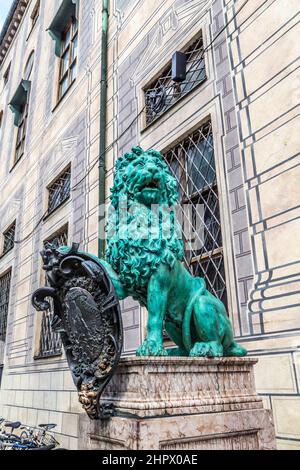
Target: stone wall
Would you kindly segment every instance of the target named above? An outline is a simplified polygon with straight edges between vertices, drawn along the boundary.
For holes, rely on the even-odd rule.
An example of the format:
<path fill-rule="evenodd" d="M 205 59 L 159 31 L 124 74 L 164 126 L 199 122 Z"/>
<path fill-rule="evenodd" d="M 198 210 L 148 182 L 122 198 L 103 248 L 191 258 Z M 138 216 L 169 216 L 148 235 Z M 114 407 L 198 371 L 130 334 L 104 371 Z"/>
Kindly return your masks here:
<path fill-rule="evenodd" d="M 265 404 L 273 410 L 279 449 L 300 449 L 300 407 L 299 384 L 300 373 L 299 328 L 299 246 L 297 234 L 299 229 L 299 134 L 296 130 L 299 102 L 298 84 L 299 80 L 299 2 L 295 0 L 252 0 L 234 17 L 242 5 L 242 1 L 226 2 L 227 21 L 233 18 L 228 32 L 228 40 L 231 62 L 242 155 L 242 165 L 244 173 L 254 271 L 254 282 L 251 288 L 248 309 L 250 335 L 244 338 L 245 344 L 260 359 L 256 369 L 256 381 L 259 392 L 265 396 Z"/>
<path fill-rule="evenodd" d="M 81 410 L 64 355 L 40 359 L 34 359 L 39 347 L 41 315 L 34 311 L 30 301 L 32 292 L 44 283 L 44 274 L 41 268 L 41 258 L 39 252 L 43 246 L 43 241 L 68 223 L 69 241 L 80 242 L 84 249 L 96 252 L 98 209 L 98 179 L 97 171 L 92 172 L 84 179 L 85 174 L 98 157 L 99 137 L 100 42 L 102 25 L 99 21 L 100 1 L 88 0 L 81 2 L 79 17 L 78 71 L 76 80 L 61 102 L 57 104 L 57 90 L 58 60 L 54 53 L 54 43 L 46 31 L 52 20 L 61 2 L 57 0 L 49 2 L 41 1 L 40 15 L 32 32 L 28 36 L 31 11 L 36 2 L 31 0 L 0 71 L 1 86 L 0 107 L 3 112 L 3 125 L 0 146 L 1 157 L 0 176 L 0 234 L 16 219 L 16 240 L 26 239 L 0 260 L 0 275 L 12 268 L 12 275 L 6 344 L 6 355 L 0 395 L 0 415 L 10 419 L 33 425 L 43 422 L 57 422 L 57 438 L 63 447 L 77 448 L 77 415 Z M 35 51 L 28 119 L 25 155 L 13 166 L 16 131 L 8 104 L 21 80 L 26 61 L 32 49 Z M 70 199 L 37 226 L 47 207 L 47 185 L 70 163 L 71 165 L 71 185 L 72 189 Z M 11 60 L 10 81 L 2 91 L 3 74 Z"/>

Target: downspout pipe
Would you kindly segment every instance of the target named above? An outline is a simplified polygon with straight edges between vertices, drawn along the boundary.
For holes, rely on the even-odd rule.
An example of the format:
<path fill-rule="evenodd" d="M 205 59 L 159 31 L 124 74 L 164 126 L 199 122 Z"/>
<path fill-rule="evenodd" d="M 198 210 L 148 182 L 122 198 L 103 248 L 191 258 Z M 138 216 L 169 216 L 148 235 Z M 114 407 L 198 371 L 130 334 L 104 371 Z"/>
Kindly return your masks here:
<path fill-rule="evenodd" d="M 102 31 L 101 54 L 101 71 L 100 104 L 100 123 L 99 146 L 99 166 L 98 164 L 99 172 L 99 214 L 98 253 L 99 258 L 105 258 L 105 241 L 103 238 L 103 233 L 102 226 L 104 225 L 104 221 L 105 187 L 106 161 L 106 136 L 107 114 L 107 91 L 108 85 L 107 80 L 108 58 L 108 34 L 109 12 L 109 0 L 102 0 Z"/>

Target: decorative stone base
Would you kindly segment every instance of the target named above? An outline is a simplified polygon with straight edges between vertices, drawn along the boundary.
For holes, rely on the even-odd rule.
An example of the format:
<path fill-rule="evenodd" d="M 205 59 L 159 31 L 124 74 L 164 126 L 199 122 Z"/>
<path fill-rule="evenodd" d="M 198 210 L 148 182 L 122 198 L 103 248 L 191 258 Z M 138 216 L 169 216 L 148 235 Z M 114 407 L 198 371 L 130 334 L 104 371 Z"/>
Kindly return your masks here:
<path fill-rule="evenodd" d="M 194 358 L 162 357 L 140 358 L 133 357 L 121 359 L 117 372 L 111 381 L 102 398 L 102 402 L 113 402 L 116 407 L 116 416 L 106 421 L 91 421 L 85 414 L 80 417 L 79 449 L 125 450 L 132 449 L 156 450 L 201 449 L 247 450 L 275 448 L 275 438 L 271 411 L 263 409 L 262 401 L 255 391 L 253 366 L 258 360 L 251 358 L 220 358 L 216 359 Z"/>

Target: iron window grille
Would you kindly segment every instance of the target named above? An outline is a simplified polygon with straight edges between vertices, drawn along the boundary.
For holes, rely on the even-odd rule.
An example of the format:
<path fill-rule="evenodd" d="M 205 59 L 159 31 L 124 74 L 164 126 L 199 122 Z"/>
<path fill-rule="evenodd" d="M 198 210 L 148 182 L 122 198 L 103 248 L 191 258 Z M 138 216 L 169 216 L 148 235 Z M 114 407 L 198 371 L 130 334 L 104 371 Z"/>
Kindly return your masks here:
<path fill-rule="evenodd" d="M 11 271 L 10 271 L 0 277 L 0 366 L 4 361 L 4 350 L 6 338 L 7 326 L 7 322 L 9 303 L 10 288 L 11 280 Z"/>
<path fill-rule="evenodd" d="M 48 214 L 52 213 L 56 209 L 64 202 L 70 197 L 71 172 L 71 167 L 68 167 L 48 188 L 49 197 L 48 202 Z"/>
<path fill-rule="evenodd" d="M 39 348 L 39 355 L 35 358 L 40 358 L 51 357 L 61 355 L 62 351 L 62 344 L 61 339 L 59 333 L 53 331 L 51 327 L 51 323 L 53 319 L 53 305 L 50 299 L 51 309 L 43 312 L 42 317 L 41 330 Z M 67 245 L 68 239 L 68 230 L 66 226 L 65 228 L 51 238 L 45 241 L 44 245 L 46 249 L 47 244 L 51 244 L 57 247 Z"/>
<path fill-rule="evenodd" d="M 220 217 L 218 188 L 215 165 L 213 139 L 211 123 L 207 122 L 166 152 L 164 156 L 169 165 L 171 170 L 177 181 L 180 198 L 180 219 L 184 229 L 188 228 L 193 237 L 186 236 L 186 231 L 182 230 L 185 246 L 185 252 L 184 263 L 193 275 L 205 278 L 208 290 L 219 298 L 227 305 L 226 286 L 222 240 L 222 234 Z"/>
<path fill-rule="evenodd" d="M 14 221 L 12 225 L 3 233 L 3 245 L 2 256 L 4 255 L 13 249 L 14 245 L 15 235 L 16 225 L 16 221 Z"/>
<path fill-rule="evenodd" d="M 206 78 L 203 42 L 201 34 L 184 52 L 186 55 L 186 79 L 180 83 L 172 81 L 172 67 L 170 62 L 159 77 L 153 81 L 144 89 L 146 114 L 146 125 L 148 125 L 170 108 L 175 103 L 198 85 L 202 83 Z"/>
<path fill-rule="evenodd" d="M 27 98 L 24 104 L 21 105 L 19 118 L 17 126 L 17 136 L 15 152 L 15 163 L 16 163 L 20 160 L 24 153 L 26 135 L 27 123 L 28 116 L 29 96 L 29 91 L 27 94 Z"/>
<path fill-rule="evenodd" d="M 78 21 L 74 15 L 67 25 L 62 35 L 61 45 L 60 60 L 59 86 L 58 97 L 58 101 L 62 98 L 75 80 L 77 73 L 77 58 L 78 36 Z"/>

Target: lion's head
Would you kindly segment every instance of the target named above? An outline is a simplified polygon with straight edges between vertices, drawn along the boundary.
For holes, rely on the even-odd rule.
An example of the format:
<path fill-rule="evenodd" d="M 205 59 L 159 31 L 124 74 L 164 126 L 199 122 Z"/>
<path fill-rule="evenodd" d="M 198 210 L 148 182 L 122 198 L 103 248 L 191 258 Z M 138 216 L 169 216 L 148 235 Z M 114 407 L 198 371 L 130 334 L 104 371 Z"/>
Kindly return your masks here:
<path fill-rule="evenodd" d="M 170 206 L 176 204 L 178 197 L 176 180 L 170 173 L 168 166 L 159 152 L 153 149 L 145 151 L 140 147 L 134 147 L 131 153 L 127 153 L 118 159 L 116 164 L 114 178 L 114 185 L 111 190 L 112 194 L 111 198 L 113 207 L 117 208 L 119 203 L 119 198 L 124 193 L 129 200 L 138 202 L 149 207 L 153 204 L 167 204 Z"/>
<path fill-rule="evenodd" d="M 174 207 L 178 201 L 177 183 L 163 157 L 159 152 L 153 149 L 146 151 L 139 147 L 134 147 L 131 153 L 127 153 L 118 159 L 116 164 L 111 198 L 112 202 L 108 220 L 108 242 L 106 257 L 108 261 L 116 271 L 122 281 L 135 298 L 144 303 L 145 288 L 151 275 L 160 264 L 164 263 L 172 267 L 176 259 L 183 259 L 183 244 L 181 234 L 181 228 L 177 222 Z M 126 200 L 126 216 L 120 214 L 120 208 L 123 200 Z M 157 224 L 157 230 L 148 231 L 149 222 L 153 225 Z M 168 217 L 163 217 L 165 213 Z"/>

